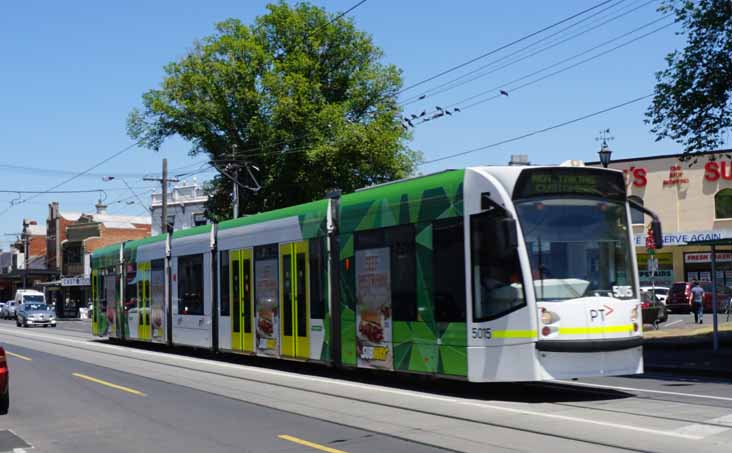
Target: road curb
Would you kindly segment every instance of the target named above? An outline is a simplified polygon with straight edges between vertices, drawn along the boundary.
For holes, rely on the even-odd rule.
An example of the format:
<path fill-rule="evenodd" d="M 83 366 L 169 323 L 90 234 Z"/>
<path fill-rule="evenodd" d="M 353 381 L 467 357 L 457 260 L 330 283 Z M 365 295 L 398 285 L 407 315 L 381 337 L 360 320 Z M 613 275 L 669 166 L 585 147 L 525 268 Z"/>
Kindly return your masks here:
<path fill-rule="evenodd" d="M 644 366 L 644 371 L 665 372 L 663 373 L 689 375 L 711 377 L 717 377 L 732 378 L 732 369 L 704 368 L 700 368 L 684 366 L 649 364 L 647 362 Z"/>

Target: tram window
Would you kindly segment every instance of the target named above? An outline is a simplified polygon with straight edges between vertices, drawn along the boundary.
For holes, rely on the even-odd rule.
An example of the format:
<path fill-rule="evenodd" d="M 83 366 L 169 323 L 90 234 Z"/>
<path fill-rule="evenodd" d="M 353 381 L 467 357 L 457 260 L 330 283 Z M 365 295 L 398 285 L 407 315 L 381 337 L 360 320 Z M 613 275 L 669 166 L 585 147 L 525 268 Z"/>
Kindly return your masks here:
<path fill-rule="evenodd" d="M 178 313 L 182 315 L 196 315 L 200 316 L 204 315 L 203 290 L 203 254 L 191 255 L 178 257 L 178 270 L 177 274 L 178 288 Z"/>
<path fill-rule="evenodd" d="M 232 281 L 232 287 L 231 291 L 232 299 L 232 329 L 233 332 L 240 332 L 241 313 L 240 298 L 240 260 L 234 260 L 231 267 Z"/>
<path fill-rule="evenodd" d="M 473 319 L 477 322 L 490 320 L 500 317 L 525 305 L 523 286 L 521 282 L 521 270 L 516 249 L 502 246 L 507 243 L 501 221 L 506 217 L 502 211 L 495 209 L 483 213 L 471 216 L 471 249 L 473 308 Z"/>
<path fill-rule="evenodd" d="M 325 275 L 324 257 L 325 249 L 321 238 L 310 239 L 309 246 L 310 276 L 310 313 L 311 319 L 324 319 L 325 315 L 325 293 L 323 289 L 323 282 Z"/>
<path fill-rule="evenodd" d="M 220 264 L 221 268 L 220 275 L 220 282 L 219 286 L 220 290 L 220 316 L 230 316 L 230 293 L 229 270 L 230 265 L 229 262 L 229 251 L 222 251 L 220 254 Z"/>
<path fill-rule="evenodd" d="M 439 322 L 465 322 L 466 318 L 464 233 L 462 217 L 440 220 L 433 222 L 433 267 L 435 319 Z"/>
<path fill-rule="evenodd" d="M 137 302 L 138 294 L 138 279 L 141 284 L 141 278 L 138 277 L 137 266 L 133 263 L 127 264 L 126 273 L 126 278 L 125 295 L 124 300 L 125 300 L 123 308 L 125 312 L 129 311 L 132 308 L 136 308 L 138 304 Z"/>
<path fill-rule="evenodd" d="M 631 224 L 644 224 L 644 213 L 631 205 L 630 211 L 631 215 Z M 635 196 L 629 196 L 627 200 L 632 201 L 642 206 L 644 205 L 643 199 L 639 197 Z"/>
<path fill-rule="evenodd" d="M 251 261 L 247 259 L 242 261 L 243 271 L 243 307 L 244 329 L 244 333 L 251 333 Z"/>
<path fill-rule="evenodd" d="M 364 231 L 356 233 L 355 242 L 355 250 L 362 250 L 388 247 L 390 260 L 391 310 L 393 321 L 417 321 L 416 270 L 416 257 L 415 230 L 412 224 L 387 228 Z"/>

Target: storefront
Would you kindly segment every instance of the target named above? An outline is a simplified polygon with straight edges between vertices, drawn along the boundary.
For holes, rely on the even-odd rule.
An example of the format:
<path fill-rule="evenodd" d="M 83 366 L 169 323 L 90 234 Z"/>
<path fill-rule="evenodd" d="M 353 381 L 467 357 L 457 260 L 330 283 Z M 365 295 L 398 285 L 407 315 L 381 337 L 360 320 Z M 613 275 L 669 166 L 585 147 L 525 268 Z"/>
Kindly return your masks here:
<path fill-rule="evenodd" d="M 657 213 L 662 221 L 664 247 L 656 252 L 657 266 L 655 272 L 651 273 L 648 266 L 648 252 L 645 247 L 647 227 L 651 219 L 636 211 L 631 214 L 641 285 L 669 286 L 673 282 L 690 280 L 711 281 L 711 250 L 709 246 L 689 245 L 692 241 L 732 239 L 732 159 L 728 158 L 726 153 L 732 154 L 732 149 L 701 154 L 696 161 L 679 162 L 680 154 L 632 159 L 621 159 L 612 161 L 609 167 L 625 172 L 628 197 Z M 716 268 L 719 283 L 732 288 L 732 247 L 717 247 Z M 599 162 L 587 165 L 600 166 Z"/>
<path fill-rule="evenodd" d="M 60 318 L 79 318 L 79 309 L 86 307 L 91 303 L 91 292 L 90 279 L 87 277 L 75 277 L 73 278 L 63 278 L 59 280 L 43 284 L 47 303 L 55 307 L 56 315 Z"/>

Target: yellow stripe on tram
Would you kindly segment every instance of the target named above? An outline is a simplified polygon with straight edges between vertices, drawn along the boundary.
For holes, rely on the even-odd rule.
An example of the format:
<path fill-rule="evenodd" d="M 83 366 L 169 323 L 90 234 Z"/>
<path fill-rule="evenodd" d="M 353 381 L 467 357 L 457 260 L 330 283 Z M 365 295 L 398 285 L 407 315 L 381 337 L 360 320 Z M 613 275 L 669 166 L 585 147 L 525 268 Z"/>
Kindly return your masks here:
<path fill-rule="evenodd" d="M 626 325 L 594 327 L 559 327 L 559 334 L 579 335 L 590 334 L 613 333 L 622 333 L 633 332 L 634 328 L 632 324 L 626 324 Z"/>
<path fill-rule="evenodd" d="M 534 338 L 537 336 L 537 332 L 533 330 L 494 330 L 490 333 L 492 338 L 506 339 L 527 338 Z"/>
<path fill-rule="evenodd" d="M 283 434 L 278 436 L 278 438 L 284 440 L 315 449 L 326 452 L 331 453 L 347 453 L 343 451 L 322 445 L 305 440 L 292 436 Z"/>

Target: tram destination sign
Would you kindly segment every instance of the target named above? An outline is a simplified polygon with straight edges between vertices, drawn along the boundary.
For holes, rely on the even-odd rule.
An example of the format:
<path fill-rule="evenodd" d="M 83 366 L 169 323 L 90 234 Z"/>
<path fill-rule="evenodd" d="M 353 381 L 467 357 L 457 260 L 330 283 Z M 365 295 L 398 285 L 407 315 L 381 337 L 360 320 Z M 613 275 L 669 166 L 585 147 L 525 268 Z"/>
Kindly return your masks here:
<path fill-rule="evenodd" d="M 540 196 L 575 195 L 609 198 L 620 200 L 625 200 L 625 183 L 622 173 L 590 168 L 555 168 L 526 169 L 521 173 L 514 190 L 514 199 L 530 198 Z"/>

